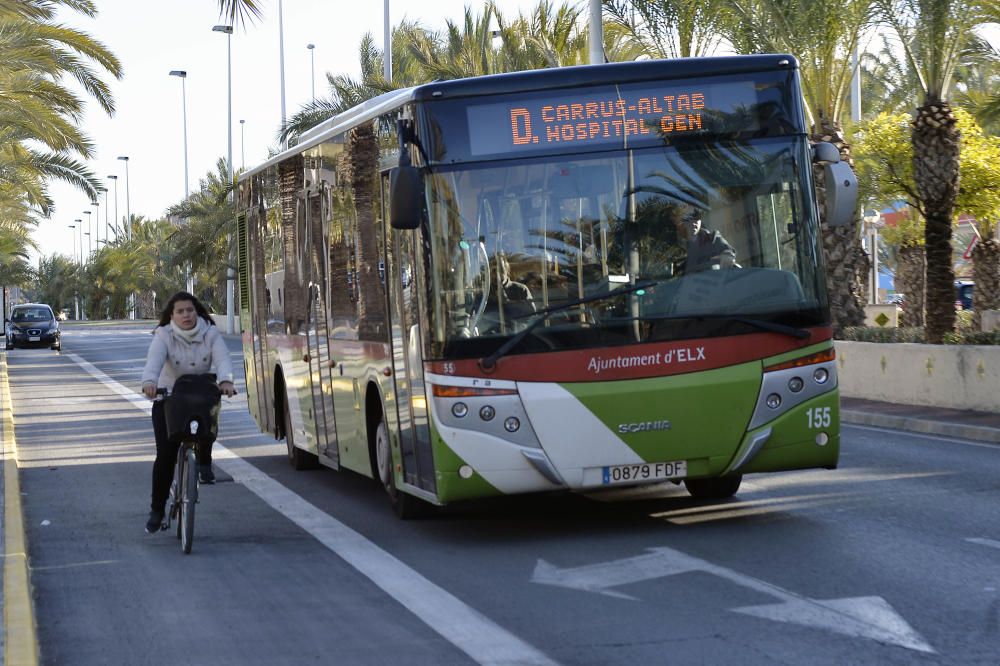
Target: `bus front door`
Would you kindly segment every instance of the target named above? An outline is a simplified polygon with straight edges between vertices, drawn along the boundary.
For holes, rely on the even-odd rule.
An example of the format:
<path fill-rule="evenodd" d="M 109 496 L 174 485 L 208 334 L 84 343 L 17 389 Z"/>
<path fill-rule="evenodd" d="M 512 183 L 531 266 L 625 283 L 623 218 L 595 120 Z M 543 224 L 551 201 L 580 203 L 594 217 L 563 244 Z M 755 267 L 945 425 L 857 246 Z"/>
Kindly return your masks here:
<path fill-rule="evenodd" d="M 390 308 L 397 416 L 403 476 L 406 483 L 434 493 L 436 486 L 423 375 L 421 311 L 420 302 L 422 281 L 428 279 L 419 258 L 423 254 L 418 251 L 420 231 L 390 229 Z"/>

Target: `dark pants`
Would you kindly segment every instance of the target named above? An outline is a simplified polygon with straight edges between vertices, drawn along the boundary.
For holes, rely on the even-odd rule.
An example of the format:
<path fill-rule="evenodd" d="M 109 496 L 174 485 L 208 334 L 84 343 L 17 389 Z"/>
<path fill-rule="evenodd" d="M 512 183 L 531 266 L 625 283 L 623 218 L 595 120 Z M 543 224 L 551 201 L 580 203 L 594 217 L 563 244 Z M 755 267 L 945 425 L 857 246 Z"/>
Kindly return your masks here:
<path fill-rule="evenodd" d="M 169 495 L 169 491 L 174 472 L 179 444 L 171 444 L 168 439 L 163 400 L 153 401 L 152 410 L 152 422 L 156 446 L 156 455 L 153 467 L 152 478 L 152 492 L 151 509 L 155 511 L 163 511 Z M 211 445 L 198 445 L 197 450 L 198 461 L 199 465 L 211 465 Z"/>

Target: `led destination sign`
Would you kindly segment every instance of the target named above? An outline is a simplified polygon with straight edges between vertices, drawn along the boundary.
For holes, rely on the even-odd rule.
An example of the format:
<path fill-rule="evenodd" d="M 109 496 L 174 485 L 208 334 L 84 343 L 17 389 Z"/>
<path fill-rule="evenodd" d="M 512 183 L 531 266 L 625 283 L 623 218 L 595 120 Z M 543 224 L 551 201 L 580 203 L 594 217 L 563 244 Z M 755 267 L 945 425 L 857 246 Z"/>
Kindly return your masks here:
<path fill-rule="evenodd" d="M 673 86 L 646 84 L 641 87 L 588 89 L 553 95 L 525 97 L 504 102 L 469 107 L 467 111 L 471 155 L 514 153 L 565 147 L 583 148 L 587 146 L 634 145 L 633 137 L 643 142 L 662 142 L 666 137 L 717 131 L 719 119 L 741 108 L 752 108 L 757 102 L 755 86 L 749 81 L 705 85 Z M 754 130 L 756 121 L 746 122 L 747 114 L 741 114 L 741 130 Z"/>

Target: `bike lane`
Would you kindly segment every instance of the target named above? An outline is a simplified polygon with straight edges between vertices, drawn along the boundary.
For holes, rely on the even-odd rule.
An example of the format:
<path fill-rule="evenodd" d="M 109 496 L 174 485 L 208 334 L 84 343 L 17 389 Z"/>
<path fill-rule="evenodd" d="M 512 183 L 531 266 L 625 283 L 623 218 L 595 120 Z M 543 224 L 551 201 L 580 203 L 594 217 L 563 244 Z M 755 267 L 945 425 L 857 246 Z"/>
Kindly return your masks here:
<path fill-rule="evenodd" d="M 26 548 L 24 518 L 21 495 L 11 396 L 8 375 L 7 354 L 0 351 L 0 442 L 2 446 L 0 485 L 2 485 L 0 513 L 4 526 L 0 533 L 4 556 L 4 569 L 2 579 L 2 601 L 3 631 L 0 649 L 5 664 L 20 664 L 31 666 L 38 663 L 38 644 L 34 608 Z"/>
<path fill-rule="evenodd" d="M 465 664 L 469 658 L 384 594 L 304 530 L 223 473 L 217 485 L 203 489 L 192 556 L 183 556 L 172 532 L 143 535 L 153 449 L 147 411 L 122 398 L 130 387 L 115 389 L 97 381 L 70 354 L 22 354 L 10 364 L 12 407 L 16 414 L 30 573 L 38 619 L 38 638 L 44 663 L 104 664 L 169 663 L 299 664 L 320 661 L 332 654 L 345 663 L 377 663 L 389 654 L 406 655 L 417 663 Z M 226 457 L 225 446 L 238 443 L 240 457 L 281 455 L 281 446 L 249 429 L 245 402 L 224 406 L 218 459 Z"/>

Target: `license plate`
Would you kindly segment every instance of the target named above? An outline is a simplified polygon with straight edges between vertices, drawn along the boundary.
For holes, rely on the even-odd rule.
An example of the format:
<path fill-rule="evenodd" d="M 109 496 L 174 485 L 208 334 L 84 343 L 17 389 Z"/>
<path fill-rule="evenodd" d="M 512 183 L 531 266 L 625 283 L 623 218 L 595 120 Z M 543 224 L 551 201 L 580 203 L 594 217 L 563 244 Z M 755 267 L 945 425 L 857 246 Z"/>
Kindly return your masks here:
<path fill-rule="evenodd" d="M 29 342 L 39 342 L 40 340 L 40 336 L 29 336 L 28 339 Z"/>
<path fill-rule="evenodd" d="M 673 461 L 671 462 L 663 462 L 608 466 L 602 468 L 602 483 L 606 485 L 624 483 L 631 483 L 679 478 L 685 477 L 687 473 L 687 461 Z"/>

